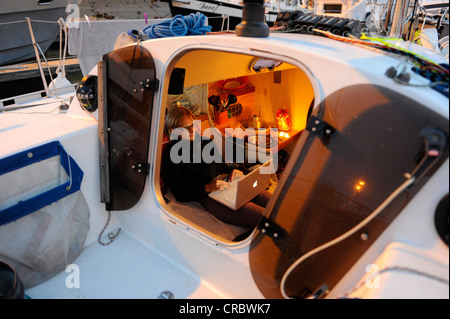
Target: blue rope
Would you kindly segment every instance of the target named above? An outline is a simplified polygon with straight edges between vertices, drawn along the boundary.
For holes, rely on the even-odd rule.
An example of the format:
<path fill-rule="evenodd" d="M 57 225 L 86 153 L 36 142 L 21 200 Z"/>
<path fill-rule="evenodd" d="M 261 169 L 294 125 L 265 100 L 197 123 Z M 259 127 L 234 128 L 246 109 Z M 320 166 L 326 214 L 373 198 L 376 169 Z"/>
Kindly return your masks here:
<path fill-rule="evenodd" d="M 212 27 L 210 26 L 205 26 L 206 16 L 198 12 L 196 14 L 192 13 L 187 16 L 177 15 L 170 20 L 165 21 L 155 24 L 148 26 L 142 32 L 147 34 L 151 38 L 160 38 L 177 36 L 194 35 L 203 35 L 211 31 Z"/>
<path fill-rule="evenodd" d="M 435 85 L 430 86 L 435 90 L 447 97 L 449 97 L 449 78 L 448 73 L 438 73 L 428 70 L 424 70 L 416 67 L 412 67 L 412 71 L 422 76 Z M 449 64 L 440 64 L 440 66 L 441 66 L 447 70 L 449 70 Z"/>

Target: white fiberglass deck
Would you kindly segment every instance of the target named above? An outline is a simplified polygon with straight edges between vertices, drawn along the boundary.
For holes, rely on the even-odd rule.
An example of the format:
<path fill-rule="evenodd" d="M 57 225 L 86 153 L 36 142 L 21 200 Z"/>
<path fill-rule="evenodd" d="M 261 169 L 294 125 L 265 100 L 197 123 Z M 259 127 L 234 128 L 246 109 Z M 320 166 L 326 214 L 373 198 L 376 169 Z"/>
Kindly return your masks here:
<path fill-rule="evenodd" d="M 96 239 L 107 219 L 99 217 L 105 208 L 99 201 L 97 157 L 97 121 L 84 111 L 71 109 L 67 113 L 58 111 L 61 100 L 69 101 L 74 92 L 67 94 L 61 94 L 59 99 L 53 98 L 32 100 L 32 95 L 27 102 L 17 101 L 19 106 L 32 104 L 37 106 L 0 113 L 0 131 L 4 139 L 0 152 L 0 157 L 4 157 L 49 141 L 59 140 L 82 168 L 84 172 L 82 188 L 85 197 L 90 204 L 91 223 L 86 246 L 78 257 L 69 267 L 45 282 L 25 291 L 26 295 L 33 299 L 71 299 L 142 298 L 155 299 L 164 291 L 170 291 L 176 299 L 195 298 L 223 298 L 223 296 L 210 289 L 196 276 L 171 262 L 155 251 L 149 248 L 124 231 L 109 245 L 101 246 Z M 107 238 L 102 242 L 109 242 Z"/>
<path fill-rule="evenodd" d="M 71 264 L 76 266 L 69 266 L 68 272 L 63 271 L 44 283 L 26 290 L 26 295 L 33 299 L 143 299 L 156 299 L 164 291 L 171 291 L 176 299 L 192 298 L 196 299 L 219 298 L 223 297 L 202 284 L 199 278 L 195 278 L 141 243 L 126 233 L 122 231 L 116 239 L 109 245 L 103 246 L 96 242 L 86 247 L 77 259 Z M 73 287 L 76 283 L 75 276 L 79 269 L 79 288 Z"/>

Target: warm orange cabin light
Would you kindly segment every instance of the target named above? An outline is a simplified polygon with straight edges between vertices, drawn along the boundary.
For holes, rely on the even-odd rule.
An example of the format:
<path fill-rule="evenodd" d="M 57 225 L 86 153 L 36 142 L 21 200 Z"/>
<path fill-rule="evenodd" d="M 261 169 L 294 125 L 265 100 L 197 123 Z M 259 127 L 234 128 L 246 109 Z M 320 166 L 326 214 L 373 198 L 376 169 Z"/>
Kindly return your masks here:
<path fill-rule="evenodd" d="M 366 181 L 361 180 L 356 184 L 355 189 L 358 191 L 362 190 L 366 183 L 364 182 Z"/>

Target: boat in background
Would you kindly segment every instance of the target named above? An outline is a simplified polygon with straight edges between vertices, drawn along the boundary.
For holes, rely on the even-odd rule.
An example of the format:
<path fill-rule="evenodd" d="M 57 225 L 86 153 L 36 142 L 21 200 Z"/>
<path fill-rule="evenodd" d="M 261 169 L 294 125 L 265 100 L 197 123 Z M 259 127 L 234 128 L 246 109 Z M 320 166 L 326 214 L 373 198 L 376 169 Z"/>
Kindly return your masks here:
<path fill-rule="evenodd" d="M 314 0 L 314 13 L 319 15 L 336 16 L 345 18 L 356 19 L 363 21 L 365 20 L 367 16 L 371 11 L 371 6 L 385 6 L 389 0 L 383 0 L 379 1 L 375 0 L 359 0 L 355 1 L 351 0 Z"/>
<path fill-rule="evenodd" d="M 80 1 L 70 0 L 25 0 L 21 1 L 9 0 L 2 0 L 0 3 L 0 65 L 4 65 L 16 63 L 30 59 L 35 58 L 35 53 L 30 34 L 30 30 L 26 18 L 29 18 L 35 39 L 43 53 L 45 53 L 57 37 L 60 29 L 57 21 L 61 18 L 65 18 L 67 14 L 66 9 L 69 4 L 76 4 Z"/>
<path fill-rule="evenodd" d="M 343 29 L 352 29 L 352 34 L 358 38 L 362 36 L 366 39 L 373 38 L 383 43 L 396 42 L 391 44 L 403 47 L 408 50 L 421 50 L 420 47 L 411 48 L 416 44 L 431 49 L 448 60 L 448 52 L 449 40 L 448 33 L 449 15 L 448 6 L 442 5 L 441 0 L 432 0 L 439 3 L 432 5 L 426 2 L 435 9 L 439 7 L 438 11 L 429 11 L 417 1 L 403 0 L 389 0 L 384 2 L 370 1 L 349 1 L 317 0 L 312 12 L 306 12 L 298 11 L 296 15 L 287 12 L 287 18 L 277 19 L 274 26 L 279 30 L 286 32 L 296 32 L 312 34 L 314 29 L 330 31 L 342 36 L 342 26 L 346 24 Z"/>
<path fill-rule="evenodd" d="M 420 0 L 420 5 L 426 9 L 427 15 L 436 19 L 443 15 L 447 10 L 448 12 L 449 5 L 449 1 L 445 0 Z"/>
<path fill-rule="evenodd" d="M 217 0 L 161 0 L 168 2 L 172 16 L 181 15 L 190 15 L 188 14 L 199 12 L 208 17 L 208 24 L 212 27 L 212 31 L 235 30 L 235 28 L 242 20 L 242 0 L 227 0 L 223 1 Z M 279 12 L 284 11 L 294 11 L 302 9 L 300 0 L 287 1 L 281 0 L 265 0 L 266 9 L 265 20 L 269 26 L 274 24 Z"/>
<path fill-rule="evenodd" d="M 421 4 L 424 10 L 422 17 L 423 24 L 429 25 L 429 28 L 435 28 L 438 33 L 433 35 L 432 39 L 435 41 L 431 41 L 432 44 L 427 46 L 437 48 L 445 56 L 449 59 L 449 1 L 445 0 L 423 0 Z M 435 44 L 437 41 L 437 45 Z"/>

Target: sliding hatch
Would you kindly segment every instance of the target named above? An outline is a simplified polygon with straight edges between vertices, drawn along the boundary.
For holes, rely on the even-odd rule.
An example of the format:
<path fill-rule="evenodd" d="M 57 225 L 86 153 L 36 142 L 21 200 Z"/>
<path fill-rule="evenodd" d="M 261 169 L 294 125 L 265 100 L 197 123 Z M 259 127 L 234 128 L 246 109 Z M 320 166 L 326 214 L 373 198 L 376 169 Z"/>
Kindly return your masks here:
<path fill-rule="evenodd" d="M 292 155 L 270 205 L 266 220 L 262 222 L 250 246 L 250 264 L 254 280 L 266 298 L 307 298 L 332 289 L 345 274 L 415 195 L 423 184 L 448 157 L 448 120 L 420 104 L 387 88 L 368 85 L 355 85 L 340 90 L 327 97 L 315 110 Z M 412 185 L 399 193 L 383 210 L 379 208 L 407 179 L 404 174 L 416 174 L 418 178 Z M 354 228 L 370 216 L 376 216 L 361 227 Z M 338 238 L 341 239 L 328 247 L 322 246 Z M 378 209 L 379 215 L 370 215 Z"/>
<path fill-rule="evenodd" d="M 99 119 L 101 200 L 106 206 L 106 210 L 125 210 L 134 206 L 142 195 L 148 170 L 148 154 L 150 127 L 155 87 L 155 66 L 151 54 L 141 45 L 123 47 L 105 55 L 99 65 Z"/>

